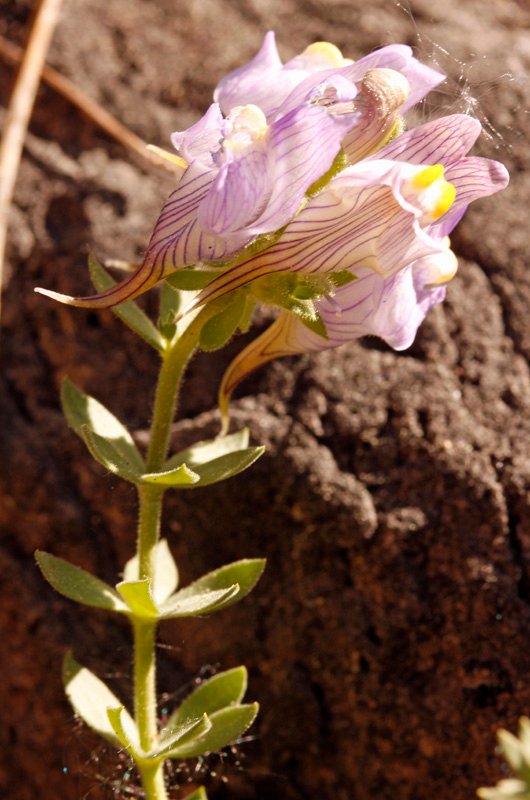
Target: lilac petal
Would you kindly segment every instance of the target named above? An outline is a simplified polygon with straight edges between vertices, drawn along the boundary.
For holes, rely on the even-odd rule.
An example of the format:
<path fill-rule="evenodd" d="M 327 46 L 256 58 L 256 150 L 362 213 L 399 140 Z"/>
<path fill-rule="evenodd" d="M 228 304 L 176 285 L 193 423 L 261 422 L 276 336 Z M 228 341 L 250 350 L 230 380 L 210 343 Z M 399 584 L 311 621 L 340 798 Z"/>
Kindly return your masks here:
<path fill-rule="evenodd" d="M 214 100 L 218 102 L 224 114 L 228 115 L 233 107 L 250 104 L 258 105 L 267 115 L 271 109 L 276 108 L 292 87 L 289 81 L 278 80 L 282 69 L 282 63 L 276 47 L 274 33 L 270 31 L 266 34 L 262 45 L 256 56 L 245 65 L 231 72 L 221 80 L 214 92 Z"/>
<path fill-rule="evenodd" d="M 270 125 L 266 142 L 256 141 L 255 150 L 223 166 L 202 205 L 199 214 L 200 222 L 208 232 L 225 235 L 244 228 L 248 238 L 279 229 L 295 215 L 308 188 L 329 169 L 340 148 L 340 143 L 346 131 L 351 125 L 352 114 L 336 115 L 330 109 L 317 104 L 299 108 Z"/>
<path fill-rule="evenodd" d="M 319 343 L 316 339 L 311 342 L 313 349 L 325 349 L 336 347 L 365 335 L 376 335 L 396 350 L 404 350 L 412 344 L 419 326 L 432 306 L 442 301 L 445 295 L 445 287 L 424 288 L 425 281 L 420 259 L 416 264 L 408 265 L 397 274 L 385 279 L 373 272 L 366 270 L 360 271 L 358 279 L 338 290 L 333 298 L 324 298 L 317 305 L 317 309 L 327 329 L 328 339 Z"/>
<path fill-rule="evenodd" d="M 440 163 L 446 166 L 459 161 L 471 148 L 480 134 L 481 126 L 477 120 L 466 115 L 457 114 L 440 118 L 424 124 L 405 132 L 381 149 L 374 158 L 381 159 L 388 159 L 416 164 L 433 164 Z"/>
<path fill-rule="evenodd" d="M 239 230 L 250 224 L 259 216 L 271 193 L 271 156 L 267 149 L 258 146 L 243 157 L 222 165 L 199 209 L 198 221 L 205 231 L 223 236 Z"/>
<path fill-rule="evenodd" d="M 496 161 L 479 157 L 464 158 L 460 163 L 449 166 L 445 172 L 446 179 L 456 187 L 456 198 L 452 207 L 435 223 L 428 229 L 431 235 L 443 237 L 449 234 L 460 220 L 471 202 L 477 199 L 491 195 L 505 188 L 509 181 L 509 174 L 504 165 Z"/>
<path fill-rule="evenodd" d="M 212 155 L 220 149 L 224 120 L 218 104 L 214 102 L 199 121 L 183 132 L 175 132 L 171 134 L 172 144 L 182 157 L 189 163 L 196 159 L 200 160 L 205 166 L 214 167 Z"/>
<path fill-rule="evenodd" d="M 204 168 L 197 162 L 193 162 L 184 174 L 178 187 L 165 202 L 157 221 L 142 264 L 142 268 L 152 268 L 166 275 L 182 267 L 193 265 L 204 260 L 213 260 L 225 258 L 239 249 L 248 242 L 249 236 L 246 231 L 220 237 L 204 231 L 199 223 L 198 214 L 199 208 L 211 189 L 215 176 L 213 172 Z"/>

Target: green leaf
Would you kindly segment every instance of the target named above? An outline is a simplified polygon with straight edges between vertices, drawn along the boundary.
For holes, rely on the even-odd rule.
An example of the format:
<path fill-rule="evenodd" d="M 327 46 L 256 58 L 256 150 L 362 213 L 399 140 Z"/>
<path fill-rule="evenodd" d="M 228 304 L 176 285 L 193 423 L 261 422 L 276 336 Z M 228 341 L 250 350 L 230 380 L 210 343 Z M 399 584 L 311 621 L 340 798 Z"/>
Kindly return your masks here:
<path fill-rule="evenodd" d="M 178 312 L 182 304 L 182 298 L 180 292 L 169 283 L 164 280 L 160 285 L 160 293 L 159 316 L 158 326 L 163 336 L 167 339 L 172 339 L 175 335 L 177 329 L 176 318 Z"/>
<path fill-rule="evenodd" d="M 194 471 L 198 477 L 197 482 L 191 486 L 182 488 L 191 488 L 202 487 L 216 483 L 234 476 L 251 466 L 265 451 L 265 447 L 261 446 L 247 449 L 233 453 L 226 454 L 203 465 L 194 465 Z"/>
<path fill-rule="evenodd" d="M 203 714 L 210 715 L 226 707 L 239 704 L 245 693 L 247 686 L 247 671 L 244 665 L 218 674 L 200 684 L 181 704 L 169 718 L 165 730 L 162 736 L 163 740 L 173 729 L 181 726 L 188 720 L 196 718 Z"/>
<path fill-rule="evenodd" d="M 158 485 L 166 487 L 188 487 L 199 482 L 199 476 L 185 464 L 176 468 L 159 472 L 149 473 L 142 474 L 142 482 L 145 483 Z"/>
<path fill-rule="evenodd" d="M 174 728 L 171 732 L 161 736 L 158 746 L 148 755 L 153 758 L 164 757 L 172 757 L 172 753 L 177 745 L 181 746 L 200 737 L 209 731 L 212 726 L 207 714 L 204 714 L 198 718 L 194 719 Z"/>
<path fill-rule="evenodd" d="M 165 469 L 171 469 L 184 464 L 188 464 L 193 468 L 198 465 L 206 463 L 225 454 L 242 450 L 248 448 L 249 436 L 249 431 L 247 427 L 240 431 L 226 436 L 220 436 L 214 439 L 199 442 L 188 448 L 172 456 L 165 464 Z"/>
<path fill-rule="evenodd" d="M 113 442 L 95 433 L 86 426 L 82 427 L 82 436 L 92 457 L 110 472 L 119 476 L 133 483 L 137 484 L 141 481 L 142 473 L 128 460 L 123 455 Z"/>
<path fill-rule="evenodd" d="M 238 291 L 234 293 L 233 298 L 223 310 L 211 317 L 204 325 L 201 331 L 199 344 L 201 349 L 208 352 L 214 351 L 223 347 L 234 334 L 243 318 L 246 310 L 246 292 L 242 291 Z"/>
<path fill-rule="evenodd" d="M 116 585 L 116 589 L 126 602 L 130 610 L 134 616 L 146 619 L 156 619 L 159 615 L 159 611 L 158 607 L 154 601 L 151 592 L 148 579 L 143 580 L 123 581 Z"/>
<path fill-rule="evenodd" d="M 178 290 L 187 291 L 199 291 L 206 287 L 212 280 L 220 274 L 221 270 L 185 268 L 174 273 L 166 278 L 166 282 Z"/>
<path fill-rule="evenodd" d="M 130 433 L 114 415 L 94 398 L 78 389 L 67 377 L 63 382 L 61 393 L 61 399 L 64 413 L 69 424 L 81 438 L 86 439 L 85 434 L 86 428 L 112 445 L 114 451 L 119 455 L 136 470 L 141 471 L 145 468 L 143 459 L 134 442 Z"/>
<path fill-rule="evenodd" d="M 200 787 L 194 791 L 190 794 L 186 796 L 183 800 L 208 800 L 206 792 L 204 787 Z"/>
<path fill-rule="evenodd" d="M 232 706 L 213 713 L 209 718 L 211 723 L 211 729 L 201 736 L 194 739 L 188 743 L 177 745 L 170 757 L 175 758 L 190 758 L 219 751 L 228 745 L 240 738 L 253 722 L 258 712 L 258 703 Z"/>
<path fill-rule="evenodd" d="M 136 725 L 124 707 L 119 707 L 107 708 L 107 716 L 110 724 L 119 742 L 127 749 L 133 753 L 139 752 L 139 735 Z"/>
<path fill-rule="evenodd" d="M 120 742 L 108 718 L 107 709 L 121 707 L 121 703 L 105 684 L 90 671 L 77 663 L 70 652 L 65 655 L 63 666 L 63 682 L 67 696 L 76 714 L 83 719 L 86 724 L 105 738 L 118 746 Z M 127 711 L 123 709 L 121 718 L 123 724 L 127 726 L 127 731 L 135 730 L 135 724 Z"/>
<path fill-rule="evenodd" d="M 151 583 L 151 591 L 153 598 L 156 603 L 160 603 L 167 599 L 176 589 L 178 585 L 178 570 L 170 550 L 166 538 L 159 541 L 155 546 L 154 551 L 154 579 Z M 139 559 L 137 554 L 126 563 L 123 573 L 123 579 L 127 582 L 135 581 L 140 579 L 139 572 Z"/>
<path fill-rule="evenodd" d="M 220 595 L 211 611 L 227 607 L 240 600 L 250 592 L 259 579 L 265 567 L 266 560 L 262 559 L 244 559 L 220 568 L 207 574 L 170 597 L 160 608 L 164 613 L 175 606 L 182 608 L 182 602 L 189 599 L 193 603 L 195 599 L 207 598 L 209 592 L 212 597 L 214 592 L 226 591 L 227 595 L 223 599 Z M 238 588 L 237 592 L 233 589 L 236 585 Z M 203 606 L 202 613 L 206 613 Z"/>
<path fill-rule="evenodd" d="M 112 312 L 150 345 L 160 352 L 164 352 L 165 343 L 160 333 L 149 318 L 132 299 L 111 308 Z M 91 252 L 88 258 L 90 277 L 95 288 L 98 292 L 102 292 L 114 286 L 116 282 Z"/>
<path fill-rule="evenodd" d="M 206 589 L 200 592 L 182 596 L 182 592 L 177 592 L 160 605 L 160 619 L 166 619 L 200 615 L 212 612 L 228 605 L 232 599 L 239 595 L 240 588 L 237 582 L 236 584 L 215 590 Z"/>
<path fill-rule="evenodd" d="M 46 579 L 57 592 L 70 599 L 89 606 L 101 608 L 113 611 L 122 612 L 126 610 L 126 606 L 113 588 L 88 572 L 48 553 L 40 551 L 36 551 L 35 555 L 37 563 Z"/>

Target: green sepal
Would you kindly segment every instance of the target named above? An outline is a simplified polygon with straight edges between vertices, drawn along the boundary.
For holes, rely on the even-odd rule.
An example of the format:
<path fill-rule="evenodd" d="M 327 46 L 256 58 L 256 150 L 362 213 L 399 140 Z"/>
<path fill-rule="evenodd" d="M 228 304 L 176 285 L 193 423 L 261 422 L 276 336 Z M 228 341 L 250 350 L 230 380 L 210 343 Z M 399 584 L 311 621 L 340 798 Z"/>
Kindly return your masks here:
<path fill-rule="evenodd" d="M 151 620 L 159 618 L 159 609 L 153 598 L 148 578 L 143 580 L 122 581 L 116 585 L 117 592 L 123 597 L 130 611 L 134 617 Z"/>
<path fill-rule="evenodd" d="M 173 728 L 172 732 L 161 736 L 157 747 L 149 753 L 149 757 L 154 758 L 169 758 L 174 757 L 173 752 L 177 746 L 182 746 L 201 737 L 213 727 L 207 714 L 205 713 L 198 718 L 187 721 L 178 727 Z"/>
<path fill-rule="evenodd" d="M 202 350 L 208 352 L 214 351 L 224 346 L 234 334 L 238 328 L 245 314 L 246 308 L 246 292 L 242 290 L 234 292 L 226 306 L 219 312 L 210 318 L 204 325 L 201 331 L 200 336 L 199 345 Z"/>
<path fill-rule="evenodd" d="M 61 394 L 61 400 L 64 414 L 70 427 L 82 438 L 90 449 L 90 445 L 87 439 L 87 431 L 94 435 L 92 444 L 96 443 L 96 451 L 101 438 L 109 445 L 106 449 L 107 457 L 102 456 L 106 461 L 110 455 L 110 460 L 125 465 L 125 470 L 131 474 L 141 473 L 145 468 L 144 461 L 129 432 L 111 412 L 94 398 L 78 389 L 69 379 L 65 378 L 62 385 Z"/>
<path fill-rule="evenodd" d="M 240 704 L 247 687 L 247 671 L 244 665 L 230 670 L 222 672 L 203 682 L 189 695 L 185 699 L 169 718 L 162 734 L 163 739 L 171 734 L 173 729 L 181 727 L 188 720 L 197 718 L 203 714 L 211 715 L 220 710 L 227 707 Z"/>
<path fill-rule="evenodd" d="M 111 707 L 107 708 L 107 717 L 112 728 L 117 738 L 121 745 L 132 753 L 137 753 L 140 751 L 138 730 L 135 724 L 123 705 L 118 707 Z"/>
<path fill-rule="evenodd" d="M 112 307 L 111 311 L 146 342 L 160 352 L 164 351 L 165 343 L 160 333 L 150 319 L 140 308 L 135 301 L 130 300 Z M 91 280 L 97 292 L 103 292 L 112 287 L 117 283 L 91 252 L 88 257 L 88 263 Z"/>
<path fill-rule="evenodd" d="M 251 295 L 247 294 L 245 302 L 245 308 L 242 315 L 238 326 L 240 331 L 244 334 L 249 331 L 252 316 L 256 303 L 254 299 Z"/>
<path fill-rule="evenodd" d="M 335 287 L 335 288 L 339 288 L 348 284 L 357 279 L 357 276 L 349 270 L 342 270 L 335 272 L 329 273 L 327 277 L 331 285 Z"/>
<path fill-rule="evenodd" d="M 168 619 L 203 615 L 217 610 L 224 607 L 229 604 L 231 600 L 239 594 L 240 588 L 238 583 L 221 588 L 210 590 L 207 589 L 183 596 L 184 590 L 173 595 L 160 605 L 160 619 Z"/>
<path fill-rule="evenodd" d="M 200 479 L 199 475 L 185 464 L 170 470 L 163 470 L 159 472 L 149 473 L 142 475 L 142 483 L 154 484 L 165 487 L 180 488 L 189 487 L 198 483 Z"/>
<path fill-rule="evenodd" d="M 329 337 L 326 326 L 319 314 L 313 319 L 303 316 L 299 316 L 300 321 L 310 330 L 320 336 L 327 341 Z"/>
<path fill-rule="evenodd" d="M 87 447 L 93 458 L 103 466 L 110 472 L 117 475 L 122 478 L 136 484 L 140 483 L 142 476 L 142 472 L 135 468 L 131 462 L 126 459 L 111 441 L 92 431 L 88 426 L 83 426 L 81 433 Z"/>
<path fill-rule="evenodd" d="M 89 670 L 77 663 L 69 651 L 65 656 L 63 663 L 63 683 L 66 694 L 76 714 L 91 728 L 115 745 L 120 745 L 121 743 L 109 720 L 107 709 L 112 708 L 122 707 L 121 703 L 106 685 Z M 127 711 L 122 710 L 122 724 L 126 725 L 126 729 L 130 731 L 137 727 Z"/>
<path fill-rule="evenodd" d="M 232 706 L 213 713 L 209 718 L 211 725 L 210 730 L 201 736 L 195 738 L 186 744 L 181 742 L 167 757 L 174 758 L 191 758 L 219 751 L 228 745 L 238 740 L 245 732 L 256 718 L 259 708 L 257 703 Z"/>
<path fill-rule="evenodd" d="M 159 315 L 158 326 L 163 336 L 167 339 L 172 339 L 175 335 L 177 329 L 176 318 L 182 304 L 182 298 L 180 292 L 169 283 L 164 280 L 160 285 Z"/>
<path fill-rule="evenodd" d="M 128 609 L 116 591 L 110 586 L 88 572 L 48 553 L 41 551 L 36 551 L 35 555 L 37 563 L 41 570 L 43 575 L 53 588 L 62 595 L 81 604 L 123 613 Z"/>
<path fill-rule="evenodd" d="M 183 602 L 191 602 L 195 599 L 201 602 L 207 599 L 208 595 L 213 598 L 214 593 L 226 592 L 226 596 L 216 595 L 214 606 L 193 613 L 207 613 L 225 608 L 240 600 L 248 594 L 256 584 L 264 570 L 266 563 L 265 559 L 243 559 L 210 572 L 170 597 L 161 607 L 161 611 L 170 616 L 176 615 L 169 610 L 177 607 L 184 608 Z M 179 613 L 178 616 L 187 616 L 188 614 Z"/>
<path fill-rule="evenodd" d="M 186 796 L 183 800 L 208 800 L 206 792 L 204 787 L 200 787 L 194 791 L 190 794 Z"/>
<path fill-rule="evenodd" d="M 311 198 L 318 194 L 339 172 L 346 168 L 349 164 L 348 158 L 344 150 L 341 148 L 338 153 L 329 169 L 308 188 L 306 192 L 306 197 Z"/>
<path fill-rule="evenodd" d="M 176 289 L 183 291 L 199 291 L 206 287 L 212 280 L 220 274 L 221 270 L 217 269 L 206 269 L 183 268 L 172 274 L 166 278 L 166 282 Z"/>
<path fill-rule="evenodd" d="M 178 587 L 178 569 L 174 559 L 169 548 L 167 540 L 163 538 L 154 546 L 154 580 L 151 581 L 151 593 L 156 604 L 161 603 L 169 597 Z M 135 581 L 140 579 L 139 570 L 139 558 L 136 553 L 126 564 L 123 571 L 123 580 L 127 582 Z"/>
<path fill-rule="evenodd" d="M 165 469 L 170 468 L 174 469 L 185 463 L 197 477 L 197 481 L 187 486 L 183 484 L 181 488 L 193 488 L 207 486 L 234 476 L 246 469 L 263 454 L 265 447 L 247 447 L 249 436 L 248 428 L 238 433 L 208 441 L 198 443 L 193 446 L 174 455 L 164 465 Z"/>

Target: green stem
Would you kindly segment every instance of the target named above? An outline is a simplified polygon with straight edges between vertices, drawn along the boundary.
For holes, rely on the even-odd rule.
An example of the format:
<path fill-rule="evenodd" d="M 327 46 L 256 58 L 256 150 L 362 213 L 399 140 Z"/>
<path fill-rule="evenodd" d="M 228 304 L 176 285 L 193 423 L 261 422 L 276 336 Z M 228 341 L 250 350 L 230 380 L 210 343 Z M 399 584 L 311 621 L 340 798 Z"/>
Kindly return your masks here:
<path fill-rule="evenodd" d="M 197 345 L 202 326 L 211 313 L 210 309 L 203 309 L 180 335 L 169 342 L 164 354 L 156 391 L 146 468 L 149 473 L 162 469 L 167 454 L 172 423 L 175 415 L 180 386 L 185 368 Z M 135 717 L 142 749 L 148 753 L 155 745 L 158 738 L 156 684 L 156 660 L 155 647 L 157 623 L 137 618 L 133 620 L 134 642 L 134 695 Z M 137 550 L 139 562 L 139 579 L 147 578 L 152 586 L 155 576 L 154 552 L 159 538 L 164 490 L 152 485 L 143 485 L 138 487 L 139 501 L 139 517 Z M 146 800 L 167 800 L 163 771 L 163 760 L 153 762 L 139 761 L 137 765 L 142 779 Z"/>

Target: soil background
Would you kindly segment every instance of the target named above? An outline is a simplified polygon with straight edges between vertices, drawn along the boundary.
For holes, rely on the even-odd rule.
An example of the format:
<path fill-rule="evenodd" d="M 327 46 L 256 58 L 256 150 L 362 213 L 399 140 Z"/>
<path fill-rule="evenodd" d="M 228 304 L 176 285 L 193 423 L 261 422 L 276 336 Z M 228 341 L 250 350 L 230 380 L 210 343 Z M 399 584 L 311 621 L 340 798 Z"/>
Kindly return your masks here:
<path fill-rule="evenodd" d="M 207 108 L 217 79 L 255 54 L 266 30 L 275 28 L 285 60 L 316 39 L 332 40 L 353 58 L 389 42 L 414 44 L 419 57 L 450 74 L 447 83 L 416 112 L 419 119 L 465 110 L 487 125 L 477 151 L 503 160 L 513 174 L 509 191 L 475 205 L 452 238 L 461 266 L 444 306 L 434 309 L 411 349 L 399 355 L 373 339 L 316 357 L 287 360 L 269 365 L 240 388 L 233 426 L 250 425 L 254 441 L 267 444 L 267 453 L 248 473 L 221 486 L 169 497 L 163 523 L 185 582 L 240 556 L 268 556 L 267 572 L 250 599 L 209 619 L 167 624 L 161 631 L 160 683 L 169 707 L 199 676 L 246 662 L 250 675 L 249 697 L 262 703 L 259 721 L 240 750 L 200 766 L 211 800 L 369 800 L 462 800 L 502 776 L 494 732 L 530 710 L 530 369 L 530 272 L 528 268 L 530 4 L 524 0 L 447 0 L 443 3 L 341 0 L 196 0 L 184 4 L 168 0 L 66 0 L 48 61 L 148 142 L 167 147 L 169 132 L 187 127 Z M 45 548 L 114 582 L 134 547 L 135 492 L 94 464 L 61 416 L 57 395 L 64 374 L 106 404 L 143 440 L 148 422 L 157 359 L 111 315 L 65 308 L 33 293 L 36 284 L 69 293 L 89 293 L 85 254 L 134 260 L 140 255 L 173 179 L 112 141 L 53 90 L 42 86 L 33 116 L 13 207 L 3 316 L 0 412 L 2 423 L 0 580 L 2 584 L 0 794 L 10 800 L 126 797 L 135 780 L 114 768 L 112 756 L 74 719 L 61 691 L 60 662 L 66 649 L 112 684 L 126 702 L 130 664 L 128 627 L 119 620 L 77 606 L 51 592 L 34 565 L 33 551 Z M 216 358 L 197 356 L 192 365 L 174 440 L 176 447 L 216 433 L 215 390 L 224 367 L 245 341 L 240 337 Z M 33 5 L 23 0 L 0 2 L 0 34 L 23 45 Z M 0 102 L 5 109 L 14 71 L 0 60 Z M 172 798 L 178 798 L 188 775 L 174 774 Z"/>

